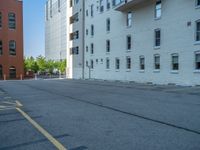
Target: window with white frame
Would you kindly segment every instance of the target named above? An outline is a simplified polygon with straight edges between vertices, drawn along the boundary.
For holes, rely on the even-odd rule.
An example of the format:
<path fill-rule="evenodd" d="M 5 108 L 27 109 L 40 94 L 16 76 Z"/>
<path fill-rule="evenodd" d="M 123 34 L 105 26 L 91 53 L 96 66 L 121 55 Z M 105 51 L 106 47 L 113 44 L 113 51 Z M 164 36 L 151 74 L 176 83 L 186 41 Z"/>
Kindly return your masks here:
<path fill-rule="evenodd" d="M 200 20 L 196 21 L 196 41 L 199 42 L 200 42 Z"/>
<path fill-rule="evenodd" d="M 121 59 L 117 58 L 115 60 L 115 69 L 118 70 L 120 69 L 120 60 Z"/>
<path fill-rule="evenodd" d="M 156 2 L 155 9 L 155 17 L 156 19 L 161 18 L 162 12 L 162 4 L 161 0 L 157 0 Z"/>
<path fill-rule="evenodd" d="M 140 70 L 145 70 L 145 57 L 144 56 L 140 56 L 139 60 L 140 58 Z"/>
<path fill-rule="evenodd" d="M 161 30 L 159 29 L 157 29 L 154 31 L 155 33 L 154 32 L 155 40 L 154 46 L 156 47 L 160 47 L 161 43 Z"/>
<path fill-rule="evenodd" d="M 107 10 L 110 9 L 110 0 L 106 0 L 106 4 Z"/>
<path fill-rule="evenodd" d="M 12 41 L 9 41 L 9 54 L 13 56 L 16 55 L 16 42 L 14 40 L 10 40 Z"/>
<path fill-rule="evenodd" d="M 16 17 L 14 13 L 9 13 L 8 16 L 8 24 L 9 22 L 8 26 L 9 24 L 9 29 L 15 29 L 16 27 Z"/>
<path fill-rule="evenodd" d="M 156 54 L 155 56 L 154 54 L 154 69 L 156 70 L 160 70 L 160 55 Z"/>
<path fill-rule="evenodd" d="M 94 45 L 95 44 L 91 43 L 90 52 L 92 54 L 94 54 Z"/>
<path fill-rule="evenodd" d="M 91 25 L 91 36 L 94 36 L 94 25 Z"/>
<path fill-rule="evenodd" d="M 92 3 L 90 10 L 91 8 L 90 13 L 91 17 L 95 16 L 94 15 L 94 5 Z"/>
<path fill-rule="evenodd" d="M 110 59 L 108 58 L 106 58 L 106 69 L 110 69 Z"/>
<path fill-rule="evenodd" d="M 111 22 L 110 24 L 110 18 L 107 18 L 106 21 L 106 31 L 109 32 L 110 30 L 110 26 Z"/>
<path fill-rule="evenodd" d="M 127 27 L 131 27 L 132 25 L 132 12 L 128 12 L 127 15 Z"/>
<path fill-rule="evenodd" d="M 131 37 L 129 34 L 127 37 L 127 50 L 131 50 L 131 41 L 132 43 Z"/>
<path fill-rule="evenodd" d="M 110 51 L 110 40 L 107 40 L 106 43 L 106 52 L 109 53 Z"/>
<path fill-rule="evenodd" d="M 90 60 L 90 68 L 93 69 L 94 69 L 94 64 L 93 60 Z"/>
<path fill-rule="evenodd" d="M 195 68 L 196 70 L 200 70 L 200 51 L 199 51 L 195 53 Z"/>
<path fill-rule="evenodd" d="M 131 68 L 131 57 L 127 56 L 126 59 L 126 69 L 130 70 Z"/>
<path fill-rule="evenodd" d="M 172 56 L 172 66 L 171 66 L 173 71 L 175 71 L 179 70 L 179 58 L 178 54 L 172 54 L 171 58 Z"/>

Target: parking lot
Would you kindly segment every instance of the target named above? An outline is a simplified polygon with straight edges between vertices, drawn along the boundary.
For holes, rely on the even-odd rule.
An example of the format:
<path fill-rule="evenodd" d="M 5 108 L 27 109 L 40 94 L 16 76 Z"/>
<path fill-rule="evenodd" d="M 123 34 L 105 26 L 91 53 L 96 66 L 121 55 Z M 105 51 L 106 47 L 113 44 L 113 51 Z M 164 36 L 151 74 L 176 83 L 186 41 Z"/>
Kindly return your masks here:
<path fill-rule="evenodd" d="M 52 150 L 57 149 L 60 145 L 60 149 L 75 150 L 200 150 L 200 87 L 185 87 L 170 85 L 166 86 L 131 83 L 100 81 L 72 80 L 58 80 L 40 80 L 18 81 L 0 81 L 0 150 Z"/>

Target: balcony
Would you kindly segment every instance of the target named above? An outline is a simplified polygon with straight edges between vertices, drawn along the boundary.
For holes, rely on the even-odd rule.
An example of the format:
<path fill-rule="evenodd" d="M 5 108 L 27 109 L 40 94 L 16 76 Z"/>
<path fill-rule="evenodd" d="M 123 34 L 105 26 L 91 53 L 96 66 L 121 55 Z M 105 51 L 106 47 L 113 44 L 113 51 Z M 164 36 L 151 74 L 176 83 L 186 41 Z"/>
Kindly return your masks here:
<path fill-rule="evenodd" d="M 125 0 L 120 3 L 120 4 L 115 7 L 115 10 L 124 12 L 125 11 L 126 11 L 142 3 L 142 2 L 149 1 L 147 0 Z"/>

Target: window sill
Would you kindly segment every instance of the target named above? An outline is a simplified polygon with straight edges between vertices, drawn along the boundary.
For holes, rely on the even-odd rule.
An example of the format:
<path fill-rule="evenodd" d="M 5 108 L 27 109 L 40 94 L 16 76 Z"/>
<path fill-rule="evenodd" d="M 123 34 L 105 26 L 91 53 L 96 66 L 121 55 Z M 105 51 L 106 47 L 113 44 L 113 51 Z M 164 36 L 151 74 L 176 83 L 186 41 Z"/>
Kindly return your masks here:
<path fill-rule="evenodd" d="M 200 45 L 200 41 L 195 41 L 194 45 Z"/>
<path fill-rule="evenodd" d="M 109 70 L 111 69 L 106 69 L 107 72 L 111 71 Z"/>
<path fill-rule="evenodd" d="M 126 26 L 127 29 L 131 29 L 132 27 L 132 25 L 128 26 Z"/>
<path fill-rule="evenodd" d="M 197 69 L 192 72 L 196 73 L 200 73 L 200 68 L 198 71 Z"/>
<path fill-rule="evenodd" d="M 110 55 L 110 52 L 106 52 L 106 55 Z"/>
<path fill-rule="evenodd" d="M 126 52 L 129 53 L 133 50 L 130 49 L 127 49 Z"/>
<path fill-rule="evenodd" d="M 200 9 L 200 5 L 198 6 L 197 4 L 195 8 L 198 9 Z"/>
<path fill-rule="evenodd" d="M 139 70 L 140 73 L 145 73 L 145 70 Z"/>
<path fill-rule="evenodd" d="M 115 72 L 119 72 L 119 69 L 116 69 Z"/>
<path fill-rule="evenodd" d="M 158 69 L 156 69 L 152 72 L 156 73 L 160 73 L 160 70 Z"/>
<path fill-rule="evenodd" d="M 173 70 L 172 69 L 171 74 L 179 74 L 179 71 L 177 70 Z"/>
<path fill-rule="evenodd" d="M 162 19 L 160 18 L 162 17 L 157 17 L 159 18 L 154 18 L 155 21 Z"/>
<path fill-rule="evenodd" d="M 110 32 L 110 31 L 106 31 L 108 35 Z"/>
<path fill-rule="evenodd" d="M 131 69 L 126 69 L 126 72 L 131 72 Z"/>
<path fill-rule="evenodd" d="M 160 46 L 154 46 L 154 50 L 157 50 L 161 48 Z"/>

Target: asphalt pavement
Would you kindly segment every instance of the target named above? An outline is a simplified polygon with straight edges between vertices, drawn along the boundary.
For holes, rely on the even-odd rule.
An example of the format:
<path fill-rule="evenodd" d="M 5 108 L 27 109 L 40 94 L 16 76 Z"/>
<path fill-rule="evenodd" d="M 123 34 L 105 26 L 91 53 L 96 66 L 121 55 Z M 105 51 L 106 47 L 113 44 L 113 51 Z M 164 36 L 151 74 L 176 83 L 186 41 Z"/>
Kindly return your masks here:
<path fill-rule="evenodd" d="M 18 81 L 0 81 L 0 150 L 54 150 L 59 144 L 69 150 L 200 150 L 200 87 L 184 87 L 171 85 L 167 86 L 117 82 L 99 81 L 73 80 L 58 80 L 40 80 Z"/>

